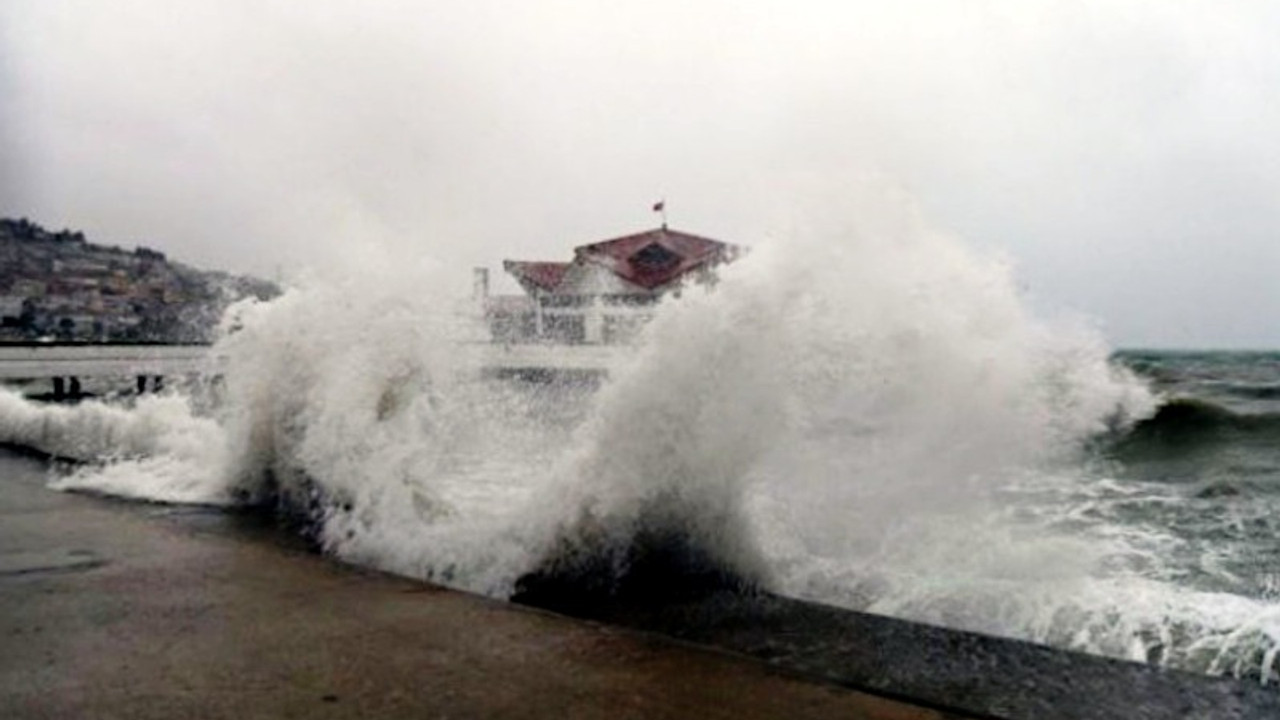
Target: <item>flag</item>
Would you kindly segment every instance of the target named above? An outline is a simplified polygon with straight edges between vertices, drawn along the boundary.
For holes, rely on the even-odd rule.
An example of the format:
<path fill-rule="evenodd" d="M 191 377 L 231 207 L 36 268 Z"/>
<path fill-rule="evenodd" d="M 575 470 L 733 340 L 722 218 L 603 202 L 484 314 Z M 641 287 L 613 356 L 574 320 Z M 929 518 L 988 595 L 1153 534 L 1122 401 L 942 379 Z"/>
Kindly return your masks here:
<path fill-rule="evenodd" d="M 665 201 L 663 200 L 654 204 L 652 208 L 653 212 L 664 212 Z"/>

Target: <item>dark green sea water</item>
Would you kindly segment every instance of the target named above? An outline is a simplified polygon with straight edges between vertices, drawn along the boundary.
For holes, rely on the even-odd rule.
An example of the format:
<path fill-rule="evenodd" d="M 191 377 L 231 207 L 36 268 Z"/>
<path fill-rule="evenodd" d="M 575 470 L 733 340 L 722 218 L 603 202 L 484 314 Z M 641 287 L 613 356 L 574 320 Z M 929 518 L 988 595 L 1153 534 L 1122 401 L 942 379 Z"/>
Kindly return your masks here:
<path fill-rule="evenodd" d="M 1184 544 L 1178 549 L 1187 581 L 1202 589 L 1226 591 L 1267 599 L 1280 598 L 1280 352 L 1179 352 L 1129 351 L 1118 354 L 1118 359 L 1148 380 L 1163 402 L 1155 416 L 1138 424 L 1124 437 L 1106 449 L 1118 480 L 1140 491 L 1128 505 L 1115 508 L 1129 522 L 1158 523 Z"/>

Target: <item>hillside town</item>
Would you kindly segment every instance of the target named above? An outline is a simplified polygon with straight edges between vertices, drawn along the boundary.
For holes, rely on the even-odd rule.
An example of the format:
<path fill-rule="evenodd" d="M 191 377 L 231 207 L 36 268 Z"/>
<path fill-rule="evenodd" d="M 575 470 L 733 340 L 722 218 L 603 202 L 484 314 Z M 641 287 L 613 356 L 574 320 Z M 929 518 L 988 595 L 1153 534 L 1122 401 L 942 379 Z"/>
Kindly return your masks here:
<path fill-rule="evenodd" d="M 164 253 L 142 246 L 131 249 L 89 243 L 82 232 L 50 231 L 26 219 L 0 219 L 0 342 L 64 341 L 101 342 L 208 343 L 225 306 L 248 295 L 265 299 L 280 294 L 272 282 L 215 271 L 202 271 L 168 259 Z"/>

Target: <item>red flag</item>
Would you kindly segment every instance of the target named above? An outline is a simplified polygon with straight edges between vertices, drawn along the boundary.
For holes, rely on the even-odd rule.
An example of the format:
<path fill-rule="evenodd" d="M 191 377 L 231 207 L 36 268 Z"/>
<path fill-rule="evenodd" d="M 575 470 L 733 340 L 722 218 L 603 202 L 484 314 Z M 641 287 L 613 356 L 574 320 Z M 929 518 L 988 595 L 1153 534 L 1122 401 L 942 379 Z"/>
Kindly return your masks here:
<path fill-rule="evenodd" d="M 652 208 L 653 212 L 661 212 L 664 210 L 665 200 L 658 202 L 654 204 Z"/>

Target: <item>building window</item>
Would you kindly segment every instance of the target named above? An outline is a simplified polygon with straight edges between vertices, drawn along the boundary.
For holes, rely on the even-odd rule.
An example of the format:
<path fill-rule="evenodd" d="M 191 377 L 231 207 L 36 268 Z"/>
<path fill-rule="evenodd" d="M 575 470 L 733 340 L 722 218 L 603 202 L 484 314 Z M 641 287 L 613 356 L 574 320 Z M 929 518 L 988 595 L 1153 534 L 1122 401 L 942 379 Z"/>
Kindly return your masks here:
<path fill-rule="evenodd" d="M 568 295 L 555 294 L 541 296 L 540 300 L 542 307 L 551 308 L 578 307 L 583 307 L 591 303 L 591 296 L 583 295 Z"/>
<path fill-rule="evenodd" d="M 555 314 L 544 315 L 544 338 L 556 342 L 577 344 L 585 341 L 585 324 L 583 315 Z"/>
<path fill-rule="evenodd" d="M 638 251 L 630 259 L 635 264 L 651 271 L 665 270 L 681 263 L 682 257 L 656 242 L 647 245 Z"/>
<path fill-rule="evenodd" d="M 617 306 L 640 307 L 656 304 L 659 298 L 658 294 L 612 294 L 603 296 L 605 306 Z"/>

